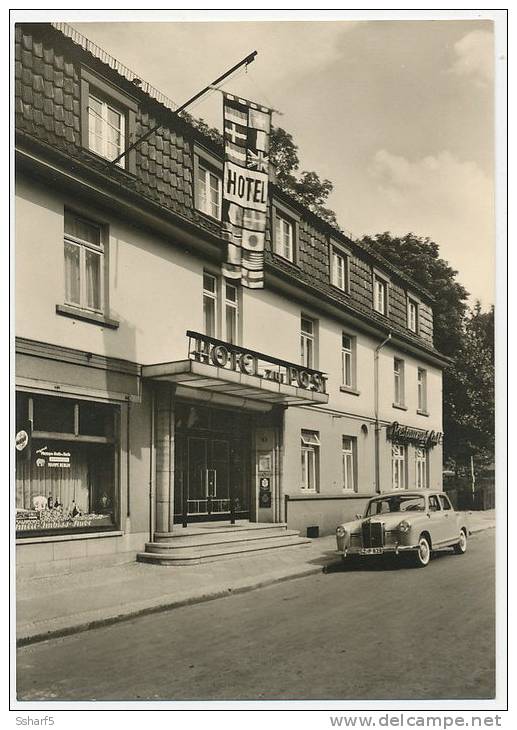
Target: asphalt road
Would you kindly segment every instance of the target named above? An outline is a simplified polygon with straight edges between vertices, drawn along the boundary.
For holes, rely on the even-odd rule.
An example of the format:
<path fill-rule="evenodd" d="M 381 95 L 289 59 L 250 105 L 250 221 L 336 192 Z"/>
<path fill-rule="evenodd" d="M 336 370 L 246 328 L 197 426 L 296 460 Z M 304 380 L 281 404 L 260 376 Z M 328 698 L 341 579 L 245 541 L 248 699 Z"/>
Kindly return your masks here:
<path fill-rule="evenodd" d="M 442 551 L 425 570 L 371 563 L 345 570 L 340 564 L 328 572 L 197 605 L 186 607 L 18 649 L 18 699 L 25 700 L 336 699 L 427 699 L 492 698 L 495 693 L 495 665 L 494 530 L 471 537 L 465 557 Z"/>

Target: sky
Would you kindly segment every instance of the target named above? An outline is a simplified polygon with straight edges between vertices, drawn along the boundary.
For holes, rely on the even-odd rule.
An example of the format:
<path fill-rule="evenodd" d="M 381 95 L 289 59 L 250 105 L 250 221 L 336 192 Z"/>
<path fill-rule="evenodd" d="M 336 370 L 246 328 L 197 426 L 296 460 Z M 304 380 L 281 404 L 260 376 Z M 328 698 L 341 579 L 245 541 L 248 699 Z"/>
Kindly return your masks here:
<path fill-rule="evenodd" d="M 479 298 L 485 310 L 494 300 L 495 225 L 494 206 L 493 31 L 491 20 L 442 20 L 334 21 L 300 22 L 73 22 L 73 26 L 179 105 L 255 49 L 259 52 L 253 65 L 225 85 L 225 90 L 274 108 L 273 123 L 290 132 L 299 148 L 300 170 L 314 170 L 335 184 L 327 205 L 335 210 L 341 227 L 357 237 L 388 231 L 394 234 L 412 233 L 433 239 L 440 247 L 440 253 L 458 272 L 458 279 L 470 293 L 470 303 Z M 221 95 L 215 91 L 188 111 L 220 129 L 223 121 Z"/>

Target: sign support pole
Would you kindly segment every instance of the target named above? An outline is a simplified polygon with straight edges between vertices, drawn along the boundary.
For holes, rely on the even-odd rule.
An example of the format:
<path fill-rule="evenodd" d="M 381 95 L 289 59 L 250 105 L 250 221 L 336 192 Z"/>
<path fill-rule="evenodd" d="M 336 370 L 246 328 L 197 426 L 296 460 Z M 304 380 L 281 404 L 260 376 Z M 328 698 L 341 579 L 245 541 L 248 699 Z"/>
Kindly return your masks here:
<path fill-rule="evenodd" d="M 257 51 L 253 52 L 236 64 L 230 69 L 220 76 L 210 84 L 209 84 L 183 104 L 179 108 L 172 112 L 173 115 L 177 116 L 190 105 L 196 101 L 207 92 L 214 89 L 225 79 L 237 70 L 244 65 L 248 65 L 254 61 Z M 106 170 L 109 171 L 125 156 L 137 146 L 148 138 L 162 126 L 162 124 L 157 124 L 149 130 L 141 137 L 134 142 L 126 149 L 106 165 Z"/>

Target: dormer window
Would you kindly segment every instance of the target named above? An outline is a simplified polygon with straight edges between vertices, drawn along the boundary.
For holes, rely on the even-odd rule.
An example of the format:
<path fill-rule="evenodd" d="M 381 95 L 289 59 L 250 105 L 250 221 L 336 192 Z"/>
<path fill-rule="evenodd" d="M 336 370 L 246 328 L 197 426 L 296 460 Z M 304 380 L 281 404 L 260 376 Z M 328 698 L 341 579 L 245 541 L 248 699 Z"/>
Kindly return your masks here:
<path fill-rule="evenodd" d="M 277 254 L 290 261 L 294 261 L 294 224 L 289 220 L 277 212 L 275 217 L 274 249 Z"/>
<path fill-rule="evenodd" d="M 89 149 L 99 155 L 109 160 L 113 160 L 121 154 L 125 147 L 125 118 L 123 114 L 108 103 L 90 93 L 88 100 L 88 121 Z M 126 166 L 123 157 L 116 164 L 122 167 Z"/>
<path fill-rule="evenodd" d="M 108 161 L 113 161 L 128 148 L 136 133 L 136 117 L 138 109 L 138 104 L 134 98 L 105 79 L 86 68 L 81 68 L 81 139 L 83 148 Z M 116 167 L 124 169 L 131 173 L 136 173 L 136 152 L 134 148 L 116 163 Z"/>
<path fill-rule="evenodd" d="M 409 330 L 415 333 L 419 332 L 418 331 L 418 306 L 417 302 L 409 298 L 408 297 L 407 316 L 407 325 Z"/>
<path fill-rule="evenodd" d="M 221 219 L 222 179 L 218 174 L 199 163 L 197 167 L 196 192 L 196 201 L 198 210 L 217 219 Z"/>
<path fill-rule="evenodd" d="M 332 285 L 344 292 L 349 292 L 349 277 L 348 256 L 342 251 L 336 247 L 332 247 L 331 260 L 331 281 Z"/>
<path fill-rule="evenodd" d="M 387 315 L 388 305 L 388 282 L 374 273 L 374 301 L 373 303 L 375 311 L 383 315 Z"/>

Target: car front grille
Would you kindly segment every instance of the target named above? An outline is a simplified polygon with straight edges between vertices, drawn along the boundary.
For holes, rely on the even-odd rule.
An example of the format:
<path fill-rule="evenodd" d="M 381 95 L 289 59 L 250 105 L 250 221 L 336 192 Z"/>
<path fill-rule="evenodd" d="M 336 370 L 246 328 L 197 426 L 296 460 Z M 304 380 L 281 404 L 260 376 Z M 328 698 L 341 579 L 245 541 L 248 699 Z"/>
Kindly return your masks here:
<path fill-rule="evenodd" d="M 384 547 L 384 525 L 379 522 L 373 522 L 367 521 L 362 523 L 362 529 L 361 534 L 363 547 L 365 548 Z"/>
<path fill-rule="evenodd" d="M 351 534 L 350 539 L 350 547 L 354 548 L 358 548 L 362 547 L 362 543 L 361 536 L 360 534 Z"/>

